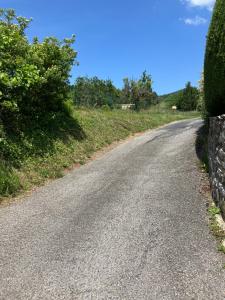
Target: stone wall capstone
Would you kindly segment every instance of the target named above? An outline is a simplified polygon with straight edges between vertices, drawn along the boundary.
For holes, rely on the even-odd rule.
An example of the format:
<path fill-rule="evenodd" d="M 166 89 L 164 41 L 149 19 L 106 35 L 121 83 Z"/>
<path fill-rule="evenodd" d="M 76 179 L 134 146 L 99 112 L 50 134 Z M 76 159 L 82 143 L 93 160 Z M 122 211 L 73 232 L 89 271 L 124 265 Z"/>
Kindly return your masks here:
<path fill-rule="evenodd" d="M 210 118 L 210 122 L 209 135 L 208 143 L 209 165 L 209 169 L 210 183 L 212 192 L 212 196 L 216 204 L 221 210 L 223 216 L 225 219 L 225 115 L 220 115 L 222 116 L 214 117 Z"/>

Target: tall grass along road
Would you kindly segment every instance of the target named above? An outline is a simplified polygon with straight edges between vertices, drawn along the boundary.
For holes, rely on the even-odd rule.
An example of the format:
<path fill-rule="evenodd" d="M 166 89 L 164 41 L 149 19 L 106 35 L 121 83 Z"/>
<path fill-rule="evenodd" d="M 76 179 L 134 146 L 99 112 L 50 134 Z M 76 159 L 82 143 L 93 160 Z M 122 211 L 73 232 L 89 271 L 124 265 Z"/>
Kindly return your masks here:
<path fill-rule="evenodd" d="M 54 114 L 44 114 L 44 119 L 33 120 L 16 131 L 3 130 L 0 125 L 0 201 L 12 195 L 16 195 L 20 192 L 31 189 L 35 186 L 42 184 L 47 180 L 62 177 L 64 173 L 64 169 L 70 169 L 79 164 L 84 164 L 94 152 L 115 141 L 121 140 L 135 133 L 159 126 L 172 121 L 198 116 L 199 112 L 181 112 L 161 111 L 155 107 L 146 111 L 142 111 L 138 113 L 129 111 L 115 110 L 104 111 L 100 109 L 74 108 L 74 106 L 67 106 L 68 114 L 59 112 Z"/>
<path fill-rule="evenodd" d="M 0 210 L 0 298 L 9 300 L 40 299 L 168 299 L 224 299 L 225 281 L 221 280 L 225 275 L 225 271 L 222 267 L 223 256 L 215 250 L 215 242 L 209 234 L 204 198 L 198 192 L 200 181 L 199 171 L 196 165 L 195 142 L 195 134 L 202 122 L 198 120 L 190 120 L 171 124 L 144 134 L 124 143 L 102 157 L 85 165 L 35 192 L 24 201 L 17 202 Z"/>

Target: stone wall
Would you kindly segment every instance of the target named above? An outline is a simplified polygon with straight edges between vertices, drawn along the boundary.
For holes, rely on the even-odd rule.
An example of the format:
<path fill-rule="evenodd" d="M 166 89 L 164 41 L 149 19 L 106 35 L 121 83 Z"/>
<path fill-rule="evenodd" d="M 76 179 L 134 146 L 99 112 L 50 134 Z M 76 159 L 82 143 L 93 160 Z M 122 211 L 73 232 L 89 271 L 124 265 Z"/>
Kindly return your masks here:
<path fill-rule="evenodd" d="M 225 115 L 221 115 L 221 116 L 210 118 L 210 124 L 208 145 L 209 157 L 209 168 L 210 182 L 212 191 L 212 195 L 215 202 L 220 208 L 224 218 L 225 218 Z"/>

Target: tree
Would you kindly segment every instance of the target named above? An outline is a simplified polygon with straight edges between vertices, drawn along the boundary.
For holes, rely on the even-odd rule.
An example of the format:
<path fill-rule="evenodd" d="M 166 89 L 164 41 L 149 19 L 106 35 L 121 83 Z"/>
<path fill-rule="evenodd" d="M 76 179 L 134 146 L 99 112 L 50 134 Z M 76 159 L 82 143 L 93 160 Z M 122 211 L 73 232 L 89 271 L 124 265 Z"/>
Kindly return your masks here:
<path fill-rule="evenodd" d="M 10 117 L 20 111 L 18 106 L 22 101 L 23 95 L 33 82 L 33 78 L 39 77 L 37 69 L 33 66 L 29 66 L 26 61 L 26 56 L 29 50 L 29 45 L 24 33 L 30 21 L 30 20 L 20 17 L 16 17 L 14 10 L 6 10 L 0 9 L 0 32 L 1 30 L 0 39 L 0 116 L 1 122 L 7 123 Z"/>
<path fill-rule="evenodd" d="M 185 89 L 183 90 L 178 99 L 177 108 L 181 110 L 186 111 L 196 110 L 197 106 L 198 100 L 199 95 L 198 90 L 196 87 L 192 87 L 190 82 L 187 82 Z"/>
<path fill-rule="evenodd" d="M 42 80 L 36 83 L 30 91 L 28 97 L 24 97 L 23 106 L 23 113 L 30 113 L 31 108 L 27 111 L 26 107 L 31 105 L 34 109 L 34 113 L 42 113 L 51 111 L 54 112 L 62 110 L 64 102 L 68 99 L 69 91 L 69 79 L 72 66 L 77 63 L 75 60 L 77 53 L 71 47 L 75 40 L 75 36 L 72 36 L 72 38 L 61 41 L 53 37 L 45 38 L 42 43 L 35 39 L 33 44 L 30 45 L 29 52 L 27 57 L 28 63 L 35 65 L 38 70 L 39 75 Z"/>
<path fill-rule="evenodd" d="M 140 93 L 141 97 L 142 107 L 146 108 L 150 106 L 152 104 L 153 98 L 152 81 L 151 76 L 145 71 L 144 71 L 141 76 L 140 80 L 138 82 Z"/>
<path fill-rule="evenodd" d="M 37 119 L 46 113 L 53 113 L 58 111 L 62 111 L 64 102 L 67 100 L 69 89 L 68 80 L 71 68 L 75 62 L 76 53 L 71 46 L 74 41 L 74 36 L 70 39 L 65 39 L 61 42 L 54 38 L 47 38 L 40 43 L 36 37 L 31 44 L 27 38 L 25 32 L 31 20 L 16 16 L 15 10 L 1 10 L 0 12 L 0 110 L 0 121 L 8 126 L 15 127 L 15 120 L 23 118 Z"/>
<path fill-rule="evenodd" d="M 118 102 L 119 95 L 119 91 L 118 90 L 113 84 L 111 80 L 102 80 L 96 77 L 91 78 L 85 77 L 78 77 L 75 82 L 75 83 L 73 87 L 74 93 L 73 100 L 74 98 L 74 103 L 79 106 L 100 107 L 104 105 L 109 105 L 107 106 L 113 107 L 114 104 Z"/>
<path fill-rule="evenodd" d="M 131 80 L 130 82 L 129 78 L 124 78 L 123 81 L 123 85 L 124 85 L 121 92 L 121 103 L 124 104 L 128 104 L 132 103 L 131 94 Z"/>
<path fill-rule="evenodd" d="M 225 113 L 225 0 L 217 0 L 215 4 L 213 15 L 208 35 L 207 42 L 205 57 L 204 70 L 204 85 L 206 110 L 207 110 L 209 116 L 215 116 L 220 114 Z"/>
<path fill-rule="evenodd" d="M 138 110 L 142 108 L 146 108 L 153 104 L 153 100 L 155 99 L 155 94 L 153 94 L 152 85 L 152 80 L 150 75 L 145 71 L 144 71 L 141 76 L 139 80 L 130 79 L 126 78 L 123 80 L 124 84 L 124 86 L 122 90 L 122 95 L 123 103 L 130 103 L 135 105 L 135 110 Z"/>

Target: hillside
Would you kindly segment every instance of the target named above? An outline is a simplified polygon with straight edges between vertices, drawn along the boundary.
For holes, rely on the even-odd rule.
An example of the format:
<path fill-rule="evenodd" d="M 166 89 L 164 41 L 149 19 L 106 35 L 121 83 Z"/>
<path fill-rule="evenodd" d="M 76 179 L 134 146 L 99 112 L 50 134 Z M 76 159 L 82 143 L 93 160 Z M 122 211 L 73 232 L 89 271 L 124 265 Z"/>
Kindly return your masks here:
<path fill-rule="evenodd" d="M 177 101 L 177 99 L 179 96 L 183 91 L 183 89 L 177 91 L 167 94 L 166 94 L 159 96 L 159 101 L 161 109 L 162 108 L 169 108 L 173 106 L 174 105 L 176 105 Z"/>

